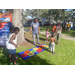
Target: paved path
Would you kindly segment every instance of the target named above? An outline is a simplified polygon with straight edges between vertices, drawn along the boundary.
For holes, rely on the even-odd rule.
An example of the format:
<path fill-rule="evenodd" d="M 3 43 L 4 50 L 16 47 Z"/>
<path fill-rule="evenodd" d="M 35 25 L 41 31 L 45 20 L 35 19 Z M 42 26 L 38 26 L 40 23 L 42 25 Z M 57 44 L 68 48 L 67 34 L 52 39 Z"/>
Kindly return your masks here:
<path fill-rule="evenodd" d="M 71 40 L 75 41 L 75 37 L 67 35 L 61 34 L 61 38 L 68 39 L 66 40 Z M 45 34 L 47 32 L 40 32 L 41 34 Z"/>
<path fill-rule="evenodd" d="M 68 39 L 66 40 L 71 40 L 75 41 L 75 37 L 67 35 L 61 34 L 61 38 Z M 29 32 L 31 30 L 27 29 L 24 29 L 25 32 Z M 47 32 L 40 32 L 41 34 L 45 34 Z"/>

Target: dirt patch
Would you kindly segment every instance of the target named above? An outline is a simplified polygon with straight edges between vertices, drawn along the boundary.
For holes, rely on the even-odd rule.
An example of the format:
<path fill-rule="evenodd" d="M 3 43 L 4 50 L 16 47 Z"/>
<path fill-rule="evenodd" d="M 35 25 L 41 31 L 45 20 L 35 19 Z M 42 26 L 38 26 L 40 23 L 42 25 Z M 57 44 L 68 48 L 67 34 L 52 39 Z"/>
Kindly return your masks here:
<path fill-rule="evenodd" d="M 23 42 L 19 45 L 22 46 L 30 47 L 33 46 L 33 41 L 32 34 L 29 33 L 31 32 L 25 32 L 25 40 L 27 40 Z M 40 44 L 43 44 L 41 41 Z M 36 41 L 36 43 L 37 43 L 37 42 Z"/>
<path fill-rule="evenodd" d="M 19 46 L 23 46 L 30 47 L 34 45 L 26 41 L 25 42 L 21 42 L 23 43 Z"/>
<path fill-rule="evenodd" d="M 22 46 L 30 47 L 34 45 L 33 44 L 32 37 L 27 35 L 31 35 L 29 34 L 31 33 L 27 32 L 25 34 L 25 40 L 27 40 L 23 42 L 19 45 Z"/>

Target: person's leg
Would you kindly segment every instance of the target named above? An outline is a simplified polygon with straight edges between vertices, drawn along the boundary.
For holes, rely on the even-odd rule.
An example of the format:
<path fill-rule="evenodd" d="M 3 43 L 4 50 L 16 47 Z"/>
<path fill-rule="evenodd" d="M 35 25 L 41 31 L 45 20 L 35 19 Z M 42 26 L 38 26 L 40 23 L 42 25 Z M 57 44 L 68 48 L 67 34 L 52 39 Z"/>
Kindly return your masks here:
<path fill-rule="evenodd" d="M 54 42 L 52 49 L 53 49 L 53 54 L 55 50 L 55 44 Z"/>
<path fill-rule="evenodd" d="M 48 41 L 48 37 L 46 37 L 46 41 Z"/>
<path fill-rule="evenodd" d="M 36 34 L 38 45 L 39 43 L 39 34 Z"/>
<path fill-rule="evenodd" d="M 16 54 L 17 53 L 13 54 L 14 58 L 14 65 L 18 64 L 16 62 Z"/>
<path fill-rule="evenodd" d="M 35 40 L 35 34 L 32 34 L 33 38 L 34 45 L 35 43 L 36 45 Z"/>
<path fill-rule="evenodd" d="M 59 34 L 57 34 L 57 44 L 59 44 Z"/>
<path fill-rule="evenodd" d="M 50 43 L 50 51 L 52 54 L 52 45 Z"/>
<path fill-rule="evenodd" d="M 9 54 L 10 63 L 12 63 L 12 54 Z"/>
<path fill-rule="evenodd" d="M 67 30 L 68 32 L 68 28 L 67 26 Z"/>

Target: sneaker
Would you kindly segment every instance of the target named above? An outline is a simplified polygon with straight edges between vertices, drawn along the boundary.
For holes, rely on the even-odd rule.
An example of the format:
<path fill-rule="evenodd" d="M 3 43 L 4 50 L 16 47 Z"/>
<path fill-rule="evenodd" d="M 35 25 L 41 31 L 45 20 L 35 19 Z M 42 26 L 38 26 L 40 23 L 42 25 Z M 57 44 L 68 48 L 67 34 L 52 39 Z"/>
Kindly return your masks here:
<path fill-rule="evenodd" d="M 35 45 L 37 44 L 32 44 Z"/>
<path fill-rule="evenodd" d="M 39 45 L 41 44 L 39 43 L 38 43 Z"/>
<path fill-rule="evenodd" d="M 15 63 L 17 64 L 13 64 L 15 65 L 19 65 L 19 63 Z"/>
<path fill-rule="evenodd" d="M 9 65 L 13 65 L 13 62 L 12 62 L 10 63 L 9 64 Z"/>
<path fill-rule="evenodd" d="M 52 52 L 52 54 L 55 54 L 55 52 Z"/>
<path fill-rule="evenodd" d="M 45 42 L 46 44 L 46 41 Z"/>

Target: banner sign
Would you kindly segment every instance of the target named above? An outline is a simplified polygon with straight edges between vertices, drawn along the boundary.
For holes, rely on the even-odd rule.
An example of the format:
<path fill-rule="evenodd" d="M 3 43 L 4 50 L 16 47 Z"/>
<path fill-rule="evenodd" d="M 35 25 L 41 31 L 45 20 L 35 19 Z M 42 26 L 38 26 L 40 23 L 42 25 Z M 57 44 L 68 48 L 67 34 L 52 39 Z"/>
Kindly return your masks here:
<path fill-rule="evenodd" d="M 6 45 L 6 41 L 8 40 L 9 29 L 12 25 L 12 14 L 10 13 L 0 13 L 0 45 Z"/>

